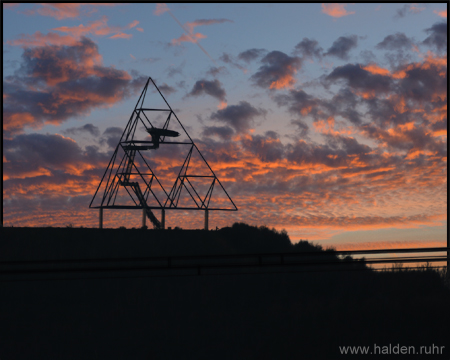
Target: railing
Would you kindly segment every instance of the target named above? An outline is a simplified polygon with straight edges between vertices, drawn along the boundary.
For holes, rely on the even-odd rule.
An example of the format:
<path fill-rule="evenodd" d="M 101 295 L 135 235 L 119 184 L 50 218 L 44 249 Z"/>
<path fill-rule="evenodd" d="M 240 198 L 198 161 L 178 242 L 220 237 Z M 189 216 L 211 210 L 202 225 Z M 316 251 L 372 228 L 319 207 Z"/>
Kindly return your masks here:
<path fill-rule="evenodd" d="M 449 248 L 442 247 L 436 248 L 392 249 L 340 251 L 302 252 L 246 254 L 195 256 L 174 256 L 126 258 L 71 259 L 36 261 L 0 261 L 0 281 L 40 280 L 80 278 L 80 274 L 89 278 L 96 277 L 128 277 L 173 276 L 212 275 L 309 271 L 366 271 L 371 269 L 364 265 L 426 263 L 428 268 L 445 267 L 449 260 L 448 254 Z M 359 259 L 345 259 L 338 256 L 411 253 L 446 253 L 445 255 L 409 256 L 391 258 L 383 257 Z M 436 262 L 442 265 L 436 267 Z"/>

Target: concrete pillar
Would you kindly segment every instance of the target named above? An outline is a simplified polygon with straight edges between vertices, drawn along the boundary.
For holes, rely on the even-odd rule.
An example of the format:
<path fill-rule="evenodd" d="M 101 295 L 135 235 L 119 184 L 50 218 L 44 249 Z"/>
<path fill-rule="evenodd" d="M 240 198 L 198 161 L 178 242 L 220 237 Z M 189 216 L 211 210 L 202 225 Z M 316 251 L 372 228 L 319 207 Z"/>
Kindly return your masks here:
<path fill-rule="evenodd" d="M 146 213 L 145 208 L 141 209 L 143 210 L 142 215 L 142 227 L 145 227 L 146 225 Z"/>
<path fill-rule="evenodd" d="M 99 228 L 102 229 L 103 227 L 103 208 L 100 208 L 99 211 Z"/>
<path fill-rule="evenodd" d="M 206 208 L 205 213 L 204 228 L 204 230 L 208 230 L 208 211 Z"/>
<path fill-rule="evenodd" d="M 164 229 L 165 229 L 165 209 L 161 209 L 161 228 Z"/>

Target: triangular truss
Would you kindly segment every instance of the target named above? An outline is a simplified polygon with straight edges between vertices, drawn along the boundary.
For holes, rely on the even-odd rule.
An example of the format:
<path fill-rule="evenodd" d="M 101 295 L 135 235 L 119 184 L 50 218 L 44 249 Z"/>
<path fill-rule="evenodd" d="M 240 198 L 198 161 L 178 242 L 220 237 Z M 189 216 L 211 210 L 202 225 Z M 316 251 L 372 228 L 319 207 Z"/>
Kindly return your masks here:
<path fill-rule="evenodd" d="M 149 78 L 139 98 L 89 206 L 90 208 L 133 209 L 143 209 L 156 228 L 160 226 L 159 222 L 153 213 L 151 209 L 194 210 L 212 210 L 237 211 L 236 206 L 184 127 L 152 79 Z M 144 102 L 150 85 L 154 85 L 154 94 L 159 94 L 164 102 L 162 108 L 144 107 Z M 177 155 L 182 160 L 177 164 L 171 161 Z M 160 179 L 152 168 L 159 171 Z M 159 153 L 164 160 L 158 161 Z"/>

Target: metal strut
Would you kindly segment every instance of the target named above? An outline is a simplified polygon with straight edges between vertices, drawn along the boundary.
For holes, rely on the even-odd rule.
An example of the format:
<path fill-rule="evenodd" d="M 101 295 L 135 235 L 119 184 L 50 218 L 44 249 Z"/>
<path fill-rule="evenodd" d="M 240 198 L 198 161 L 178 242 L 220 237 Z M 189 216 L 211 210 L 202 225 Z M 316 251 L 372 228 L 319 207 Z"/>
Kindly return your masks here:
<path fill-rule="evenodd" d="M 126 168 L 123 180 L 119 184 L 123 186 L 131 186 L 138 199 L 140 204 L 145 210 L 147 216 L 154 226 L 154 228 L 159 229 L 161 228 L 161 223 L 156 217 L 148 206 L 145 199 L 144 195 L 143 195 L 138 182 L 130 182 L 130 176 L 134 161 L 136 150 L 130 150 L 128 158 L 128 162 Z"/>

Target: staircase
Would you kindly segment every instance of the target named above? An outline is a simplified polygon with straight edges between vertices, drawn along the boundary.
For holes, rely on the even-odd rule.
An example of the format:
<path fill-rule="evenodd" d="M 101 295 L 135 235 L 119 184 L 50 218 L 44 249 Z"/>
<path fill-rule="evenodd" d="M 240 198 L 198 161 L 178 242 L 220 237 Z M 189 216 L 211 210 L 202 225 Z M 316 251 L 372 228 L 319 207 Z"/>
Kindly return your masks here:
<path fill-rule="evenodd" d="M 130 176 L 135 156 L 136 150 L 130 150 L 129 155 L 128 161 L 122 182 L 121 180 L 119 185 L 126 186 L 131 186 L 138 199 L 140 204 L 145 210 L 147 216 L 154 226 L 154 228 L 159 229 L 161 228 L 161 224 L 149 207 L 148 207 L 144 196 L 143 195 L 138 182 L 130 182 Z"/>

